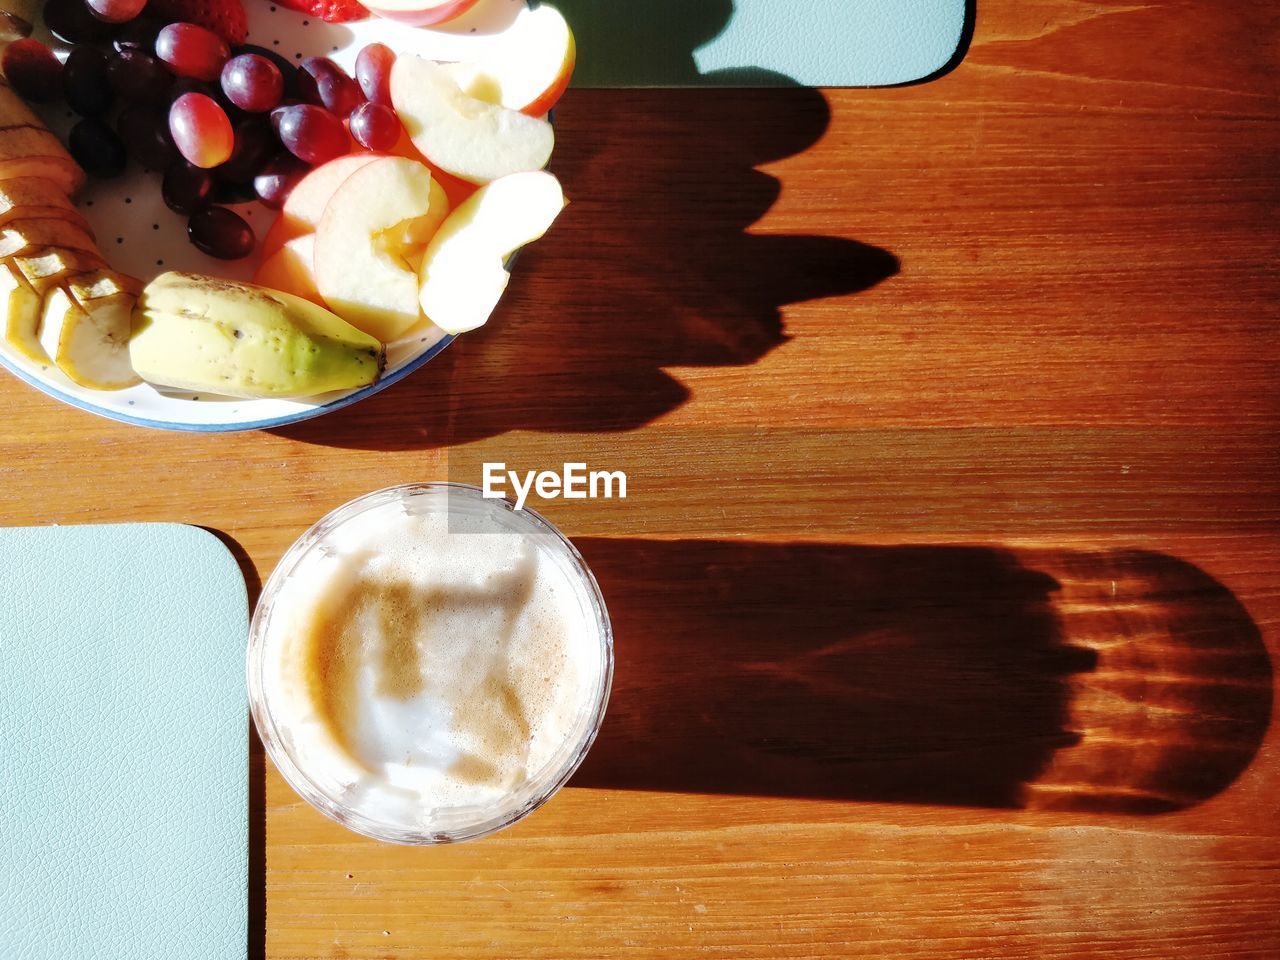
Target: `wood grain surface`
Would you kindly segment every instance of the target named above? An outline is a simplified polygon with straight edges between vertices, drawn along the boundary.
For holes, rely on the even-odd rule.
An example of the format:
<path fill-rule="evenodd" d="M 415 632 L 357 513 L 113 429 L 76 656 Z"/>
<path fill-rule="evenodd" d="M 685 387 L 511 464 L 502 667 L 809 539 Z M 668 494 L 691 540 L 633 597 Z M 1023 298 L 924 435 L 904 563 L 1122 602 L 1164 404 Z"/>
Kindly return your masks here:
<path fill-rule="evenodd" d="M 163 520 L 204 524 L 232 543 L 255 590 L 290 543 L 329 508 L 378 486 L 442 477 L 476 482 L 485 459 L 529 470 L 580 460 L 630 473 L 629 500 L 544 504 L 594 565 L 614 614 L 619 669 L 609 718 L 588 763 L 553 803 L 498 837 L 444 849 L 398 849 L 348 834 L 299 801 L 255 747 L 251 954 L 273 958 L 780 957 L 1272 958 L 1280 956 L 1280 774 L 1271 661 L 1280 653 L 1280 395 L 1275 387 L 1280 349 L 1280 6 L 1261 0 L 979 0 L 972 46 L 957 69 L 927 84 L 884 90 L 571 91 L 559 112 L 558 169 L 574 202 L 552 234 L 525 255 L 499 316 L 404 383 L 347 411 L 277 432 L 229 436 L 165 435 L 109 423 L 61 405 L 8 377 L 0 381 L 0 477 L 8 525 Z"/>

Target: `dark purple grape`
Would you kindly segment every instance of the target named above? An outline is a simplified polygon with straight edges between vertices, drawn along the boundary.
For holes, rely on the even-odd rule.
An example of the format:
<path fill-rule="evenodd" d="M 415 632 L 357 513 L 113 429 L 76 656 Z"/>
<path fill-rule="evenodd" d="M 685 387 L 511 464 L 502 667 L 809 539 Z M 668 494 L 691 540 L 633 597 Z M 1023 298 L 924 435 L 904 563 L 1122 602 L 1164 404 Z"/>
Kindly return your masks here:
<path fill-rule="evenodd" d="M 136 49 L 148 54 L 154 54 L 155 40 L 164 23 L 156 18 L 144 14 L 122 27 L 113 39 L 112 46 L 116 52 L 122 52 L 127 49 Z"/>
<path fill-rule="evenodd" d="M 279 104 L 283 90 L 283 79 L 279 70 L 273 62 L 257 54 L 242 54 L 232 58 L 224 65 L 221 75 L 221 88 L 231 103 L 243 110 L 253 113 L 265 113 Z"/>
<path fill-rule="evenodd" d="M 285 101 L 302 99 L 298 81 L 299 70 L 296 64 L 275 50 L 252 44 L 242 44 L 232 48 L 232 55 L 237 56 L 247 54 L 257 55 L 271 61 L 277 68 L 281 74 L 283 86 L 281 100 Z"/>
<path fill-rule="evenodd" d="M 394 51 L 383 43 L 373 43 L 364 47 L 357 56 L 355 67 L 355 77 L 365 96 L 369 101 L 387 106 L 392 106 L 389 87 L 391 70 L 396 58 Z"/>
<path fill-rule="evenodd" d="M 187 77 L 175 77 L 169 89 L 168 98 L 171 103 L 187 93 L 197 93 L 202 94 L 212 99 L 217 100 L 220 94 L 220 90 L 215 84 Z"/>
<path fill-rule="evenodd" d="M 212 171 L 195 166 L 180 159 L 170 165 L 163 176 L 161 191 L 165 204 L 176 213 L 189 216 L 205 208 L 210 202 L 214 186 L 214 177 Z"/>
<path fill-rule="evenodd" d="M 112 56 L 107 64 L 107 76 L 112 88 L 119 97 L 126 102 L 149 103 L 159 105 L 167 104 L 170 99 L 170 88 L 174 79 L 160 60 L 138 49 L 126 49 Z"/>
<path fill-rule="evenodd" d="M 69 151 L 88 174 L 100 178 L 112 178 L 121 174 L 127 164 L 127 154 L 123 143 L 114 130 L 98 117 L 87 117 L 74 124 L 69 135 Z"/>
<path fill-rule="evenodd" d="M 366 102 L 357 107 L 350 116 L 349 125 L 351 134 L 359 144 L 372 151 L 384 151 L 392 149 L 398 141 L 402 130 L 401 122 L 397 114 L 388 107 L 378 103 Z"/>
<path fill-rule="evenodd" d="M 93 47 L 77 46 L 71 52 L 64 64 L 63 77 L 64 92 L 69 106 L 83 116 L 102 116 L 108 112 L 114 99 L 113 89 L 108 80 L 107 58 L 103 52 Z"/>
<path fill-rule="evenodd" d="M 84 0 L 47 0 L 43 10 L 44 21 L 47 27 L 58 39 L 71 44 L 88 44 L 101 43 L 110 39 L 117 29 L 115 25 L 107 23 L 93 16 Z"/>
<path fill-rule="evenodd" d="M 217 180 L 215 184 L 212 199 L 213 203 L 217 204 L 232 205 L 250 203 L 257 199 L 256 191 L 251 180 L 247 182 L 225 181 Z"/>
<path fill-rule="evenodd" d="M 212 206 L 192 215 L 188 225 L 188 237 L 194 245 L 209 256 L 227 260 L 240 259 L 249 255 L 253 250 L 255 243 L 253 231 L 245 220 L 232 211 L 224 207 Z"/>
<path fill-rule="evenodd" d="M 298 78 L 301 92 L 301 98 L 306 102 L 323 106 L 340 119 L 345 119 L 363 99 L 360 88 L 352 78 L 333 61 L 323 57 L 309 57 L 302 61 Z"/>
<path fill-rule="evenodd" d="M 32 102 L 50 102 L 58 98 L 62 91 L 61 75 L 63 67 L 51 49 L 35 39 L 25 38 L 9 43 L 0 59 L 0 68 L 16 92 L 25 99 Z"/>
<path fill-rule="evenodd" d="M 117 121 L 117 131 L 130 154 L 148 170 L 165 170 L 180 156 L 170 134 L 168 124 L 168 112 L 165 108 L 151 104 L 132 104 L 124 109 Z"/>
<path fill-rule="evenodd" d="M 253 179 L 278 151 L 279 143 L 267 118 L 263 116 L 249 116 L 236 123 L 234 129 L 234 143 L 231 156 L 214 171 L 219 181 L 247 184 L 251 184 Z M 247 199 L 253 199 L 252 188 Z"/>
<path fill-rule="evenodd" d="M 270 161 L 254 179 L 253 183 L 258 199 L 266 206 L 273 209 L 281 209 L 298 181 L 310 171 L 309 165 L 287 152 L 282 152 Z"/>
<path fill-rule="evenodd" d="M 345 154 L 350 150 L 350 136 L 340 120 L 325 108 L 311 104 L 296 104 L 277 108 L 270 113 L 272 125 L 282 144 L 298 158 L 313 165 L 318 165 Z"/>

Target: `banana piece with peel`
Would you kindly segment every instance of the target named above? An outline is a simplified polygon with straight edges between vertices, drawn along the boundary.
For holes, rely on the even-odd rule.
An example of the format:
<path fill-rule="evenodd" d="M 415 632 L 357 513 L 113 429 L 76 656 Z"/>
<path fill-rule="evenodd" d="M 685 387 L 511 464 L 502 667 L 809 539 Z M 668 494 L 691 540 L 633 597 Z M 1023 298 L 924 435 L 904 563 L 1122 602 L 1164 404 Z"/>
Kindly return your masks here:
<path fill-rule="evenodd" d="M 132 367 L 129 351 L 133 310 L 142 285 L 138 280 L 109 270 L 101 270 L 70 278 L 46 294 L 39 331 L 40 345 L 62 373 L 82 387 L 103 390 L 119 390 L 138 384 L 141 380 Z"/>
<path fill-rule="evenodd" d="M 137 304 L 130 353 L 133 367 L 144 380 L 158 386 L 250 398 L 295 398 L 367 386 L 379 378 L 386 362 L 383 344 L 317 304 L 278 290 L 203 275 L 167 272 L 146 285 Z"/>

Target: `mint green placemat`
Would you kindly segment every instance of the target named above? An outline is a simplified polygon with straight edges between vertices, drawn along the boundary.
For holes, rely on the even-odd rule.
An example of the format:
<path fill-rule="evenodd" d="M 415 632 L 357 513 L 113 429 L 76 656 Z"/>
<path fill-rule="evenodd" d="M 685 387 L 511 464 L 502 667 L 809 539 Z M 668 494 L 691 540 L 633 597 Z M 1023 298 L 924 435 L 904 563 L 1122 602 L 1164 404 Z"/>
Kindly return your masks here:
<path fill-rule="evenodd" d="M 169 524 L 0 529 L 0 913 L 0 958 L 14 960 L 244 960 L 246 949 L 247 889 L 247 729 L 244 672 L 247 614 L 245 585 L 235 560 L 214 536 L 198 528 Z"/>
<path fill-rule="evenodd" d="M 580 87 L 801 85 L 806 86 L 874 86 L 904 83 L 927 77 L 947 65 L 961 44 L 966 25 L 966 0 L 547 0 L 562 11 L 578 38 L 578 63 L 573 82 Z"/>

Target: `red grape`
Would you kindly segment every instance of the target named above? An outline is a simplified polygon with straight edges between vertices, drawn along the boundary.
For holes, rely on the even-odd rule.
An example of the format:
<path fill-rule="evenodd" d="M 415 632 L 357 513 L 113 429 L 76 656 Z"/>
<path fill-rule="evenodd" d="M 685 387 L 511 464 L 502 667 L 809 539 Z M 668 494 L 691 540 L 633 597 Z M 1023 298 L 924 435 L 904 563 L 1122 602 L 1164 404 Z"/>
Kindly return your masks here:
<path fill-rule="evenodd" d="M 49 102 L 58 98 L 62 90 L 61 77 L 63 67 L 51 49 L 34 39 L 24 38 L 10 43 L 4 50 L 0 63 L 5 76 L 13 87 L 24 99 L 34 102 Z"/>
<path fill-rule="evenodd" d="M 187 23 L 171 23 L 163 28 L 157 36 L 155 46 L 157 56 L 167 64 L 175 75 L 209 81 L 217 80 L 229 55 L 227 44 L 216 34 L 202 27 Z"/>
<path fill-rule="evenodd" d="M 116 129 L 127 149 L 144 167 L 153 170 L 164 170 L 177 159 L 179 155 L 169 132 L 167 112 L 164 108 L 150 104 L 133 104 L 124 109 L 117 121 Z"/>
<path fill-rule="evenodd" d="M 166 205 L 177 213 L 189 216 L 208 206 L 214 186 L 214 178 L 211 172 L 178 159 L 170 165 L 163 176 L 161 190 L 163 199 Z"/>
<path fill-rule="evenodd" d="M 108 81 L 107 60 L 105 54 L 93 47 L 77 46 L 71 52 L 64 65 L 63 76 L 64 91 L 69 106 L 83 116 L 101 116 L 109 111 L 114 97 L 112 88 Z"/>
<path fill-rule="evenodd" d="M 188 235 L 192 243 L 199 249 L 210 256 L 220 259 L 238 259 L 248 256 L 254 248 L 255 238 L 252 230 L 246 221 L 234 212 L 224 207 L 212 206 L 194 214 L 188 223 Z"/>
<path fill-rule="evenodd" d="M 280 72 L 283 82 L 282 101 L 295 101 L 301 99 L 297 78 L 299 71 L 294 62 L 286 58 L 276 50 L 252 44 L 241 44 L 232 48 L 233 55 L 253 54 L 264 58 L 272 62 Z"/>
<path fill-rule="evenodd" d="M 226 113 L 212 98 L 199 93 L 185 93 L 170 106 L 169 119 L 170 132 L 179 151 L 192 164 L 206 169 L 218 166 L 229 158 L 234 146 L 234 132 Z"/>
<path fill-rule="evenodd" d="M 310 57 L 302 61 L 298 77 L 303 101 L 323 106 L 341 119 L 346 118 L 362 99 L 360 88 L 350 76 L 331 60 L 321 57 Z"/>
<path fill-rule="evenodd" d="M 389 86 L 391 69 L 396 59 L 394 51 L 383 43 L 373 43 L 364 47 L 358 55 L 355 64 L 355 77 L 365 96 L 370 101 L 388 106 L 392 105 Z"/>
<path fill-rule="evenodd" d="M 124 23 L 132 20 L 138 16 L 148 0 L 85 0 L 90 12 L 99 19 L 109 23 Z"/>
<path fill-rule="evenodd" d="M 267 112 L 279 104 L 283 91 L 283 79 L 280 71 L 274 63 L 266 58 L 255 54 L 240 54 L 227 61 L 221 72 L 221 88 L 225 95 L 235 106 L 252 113 Z"/>
<path fill-rule="evenodd" d="M 398 142 L 402 129 L 401 122 L 397 114 L 390 108 L 378 103 L 367 102 L 358 106 L 351 116 L 349 122 L 351 134 L 358 143 L 370 150 L 377 151 L 390 150 Z"/>
<path fill-rule="evenodd" d="M 115 25 L 103 22 L 92 15 L 84 0 L 48 0 L 43 9 L 45 24 L 51 33 L 58 39 L 70 44 L 99 43 L 110 39 L 116 29 Z"/>
<path fill-rule="evenodd" d="M 101 178 L 112 178 L 123 172 L 127 162 L 127 154 L 123 143 L 114 131 L 99 117 L 88 117 L 79 121 L 70 131 L 68 143 L 70 153 L 89 174 Z"/>
<path fill-rule="evenodd" d="M 265 166 L 254 179 L 254 187 L 260 202 L 273 209 L 282 208 L 294 186 L 310 170 L 309 166 L 288 152 L 279 154 Z"/>
<path fill-rule="evenodd" d="M 349 152 L 351 144 L 347 131 L 339 119 L 322 107 L 311 104 L 296 104 L 276 108 L 271 114 L 272 125 L 285 148 L 302 160 L 313 165 L 318 165 Z"/>

